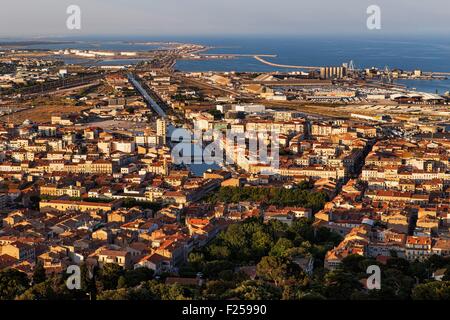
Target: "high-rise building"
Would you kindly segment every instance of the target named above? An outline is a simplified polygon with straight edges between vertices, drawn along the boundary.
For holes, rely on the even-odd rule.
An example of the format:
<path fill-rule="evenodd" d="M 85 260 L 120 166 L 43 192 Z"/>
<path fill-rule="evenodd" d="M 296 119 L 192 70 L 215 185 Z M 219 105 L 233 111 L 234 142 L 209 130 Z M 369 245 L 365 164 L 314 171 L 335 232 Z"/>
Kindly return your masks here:
<path fill-rule="evenodd" d="M 165 145 L 167 140 L 167 123 L 165 119 L 158 119 L 157 122 L 157 141 L 158 145 Z"/>

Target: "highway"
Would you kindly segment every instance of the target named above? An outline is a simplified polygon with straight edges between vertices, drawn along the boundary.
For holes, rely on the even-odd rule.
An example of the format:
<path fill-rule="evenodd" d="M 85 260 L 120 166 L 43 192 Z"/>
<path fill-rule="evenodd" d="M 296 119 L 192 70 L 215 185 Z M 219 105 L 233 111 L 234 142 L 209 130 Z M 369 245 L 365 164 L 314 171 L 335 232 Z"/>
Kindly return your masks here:
<path fill-rule="evenodd" d="M 160 106 L 150 95 L 143 87 L 139 81 L 137 80 L 133 74 L 128 74 L 128 78 L 131 82 L 137 91 L 138 91 L 151 107 L 160 117 L 165 118 L 167 117 L 167 115 L 163 109 Z"/>

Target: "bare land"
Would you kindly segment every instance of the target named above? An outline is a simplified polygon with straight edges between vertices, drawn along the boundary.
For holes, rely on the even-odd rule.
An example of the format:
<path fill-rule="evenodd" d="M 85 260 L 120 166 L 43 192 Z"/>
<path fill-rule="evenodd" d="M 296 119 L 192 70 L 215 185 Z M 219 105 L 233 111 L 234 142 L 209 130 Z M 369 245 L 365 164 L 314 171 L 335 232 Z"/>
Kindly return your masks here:
<path fill-rule="evenodd" d="M 76 106 L 54 105 L 41 105 L 21 111 L 16 112 L 12 114 L 0 117 L 0 121 L 11 122 L 9 123 L 19 124 L 23 123 L 26 119 L 37 123 L 41 123 L 50 122 L 52 116 L 59 116 L 68 114 L 73 113 L 80 113 L 85 110 L 87 110 L 91 107 L 83 106 Z"/>

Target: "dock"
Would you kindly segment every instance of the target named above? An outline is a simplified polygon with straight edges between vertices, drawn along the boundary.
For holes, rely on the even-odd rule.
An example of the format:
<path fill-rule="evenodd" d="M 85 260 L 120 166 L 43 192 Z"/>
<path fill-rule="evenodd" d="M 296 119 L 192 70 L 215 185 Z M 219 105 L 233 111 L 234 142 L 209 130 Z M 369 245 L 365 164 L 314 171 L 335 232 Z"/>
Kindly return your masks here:
<path fill-rule="evenodd" d="M 254 55 L 253 57 L 257 60 L 264 64 L 275 67 L 286 68 L 292 69 L 296 69 L 315 70 L 320 69 L 320 67 L 311 66 L 307 66 L 289 65 L 279 64 L 268 61 L 262 58 L 266 56 L 258 55 Z"/>

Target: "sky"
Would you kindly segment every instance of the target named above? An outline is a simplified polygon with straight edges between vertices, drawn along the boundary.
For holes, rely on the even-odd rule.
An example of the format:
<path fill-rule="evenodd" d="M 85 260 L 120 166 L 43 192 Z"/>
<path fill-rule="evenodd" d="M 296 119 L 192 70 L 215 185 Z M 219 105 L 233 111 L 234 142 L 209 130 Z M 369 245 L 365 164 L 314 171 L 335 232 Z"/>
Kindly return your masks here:
<path fill-rule="evenodd" d="M 0 38 L 27 37 L 76 36 L 103 35 L 141 35 L 156 36 L 173 35 L 177 36 L 232 35 L 304 35 L 359 34 L 367 36 L 374 35 L 406 34 L 415 35 L 450 35 L 450 21 L 448 14 L 450 7 L 450 0 L 270 0 L 2 0 L 0 6 Z M 66 12 L 68 5 L 78 5 L 81 10 L 81 30 L 70 30 L 65 26 L 68 16 Z M 378 5 L 381 10 L 381 30 L 368 30 L 366 23 L 368 16 L 366 10 L 371 5 Z"/>

